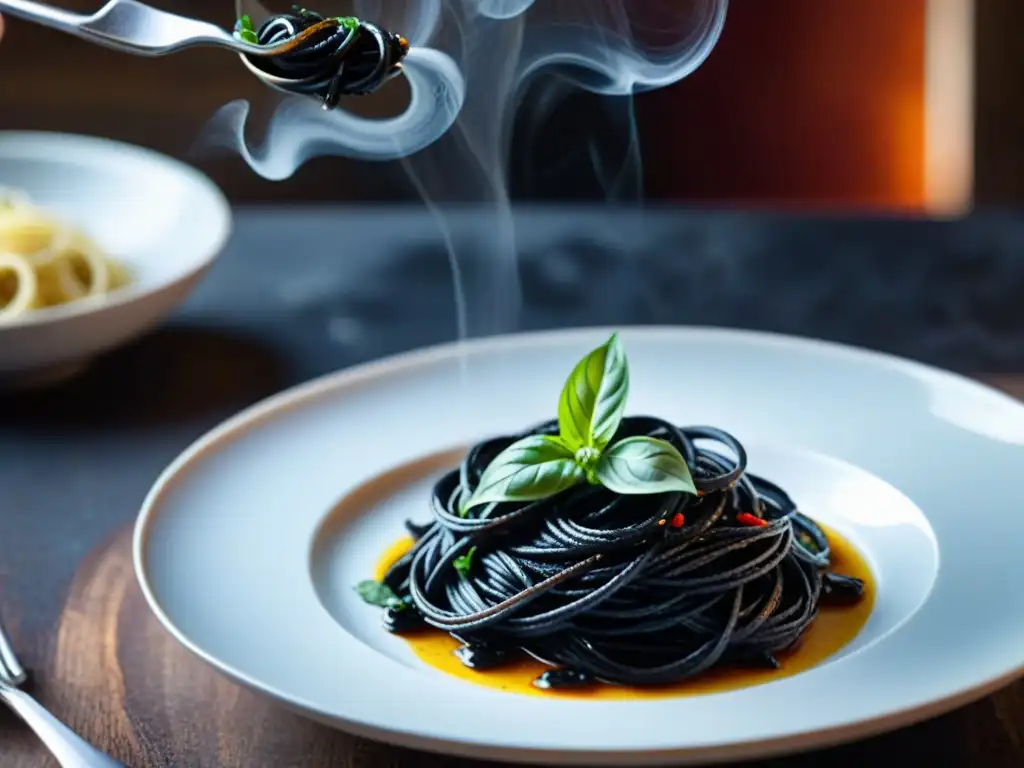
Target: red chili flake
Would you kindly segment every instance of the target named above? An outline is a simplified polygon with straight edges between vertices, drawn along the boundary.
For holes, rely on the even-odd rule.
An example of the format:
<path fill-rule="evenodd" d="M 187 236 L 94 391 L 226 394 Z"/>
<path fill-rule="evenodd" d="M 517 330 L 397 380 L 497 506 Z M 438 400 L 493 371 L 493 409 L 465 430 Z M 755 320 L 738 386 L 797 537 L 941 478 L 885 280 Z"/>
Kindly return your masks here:
<path fill-rule="evenodd" d="M 743 525 L 753 527 L 764 527 L 768 525 L 767 521 L 752 514 L 744 512 L 737 515 L 736 520 Z"/>
<path fill-rule="evenodd" d="M 685 516 L 681 513 L 676 513 L 673 517 L 671 521 L 671 526 L 677 529 L 683 527 L 685 520 Z"/>

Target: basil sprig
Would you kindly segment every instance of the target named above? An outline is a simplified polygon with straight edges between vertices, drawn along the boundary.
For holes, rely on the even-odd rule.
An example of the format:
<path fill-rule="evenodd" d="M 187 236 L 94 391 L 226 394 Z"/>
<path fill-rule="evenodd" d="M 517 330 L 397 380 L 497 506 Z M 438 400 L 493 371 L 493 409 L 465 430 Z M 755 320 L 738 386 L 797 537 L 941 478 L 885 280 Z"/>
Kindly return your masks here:
<path fill-rule="evenodd" d="M 372 580 L 365 580 L 358 583 L 355 588 L 357 592 L 364 601 L 369 604 L 391 609 L 396 611 L 406 609 L 406 603 L 391 590 L 386 584 Z"/>
<path fill-rule="evenodd" d="M 670 442 L 645 436 L 630 437 L 611 443 L 624 415 L 629 386 L 629 374 L 626 356 L 620 340 L 613 334 L 608 341 L 581 359 L 565 382 L 558 405 L 558 436 L 532 435 L 521 439 L 506 448 L 487 466 L 471 496 L 462 503 L 458 513 L 464 517 L 473 507 L 494 502 L 533 501 L 548 497 L 584 482 L 603 486 L 616 493 L 637 495 L 670 492 L 697 493 L 689 468 L 680 452 Z"/>
<path fill-rule="evenodd" d="M 453 565 L 462 578 L 468 578 L 472 568 L 473 558 L 477 550 L 477 546 L 473 546 L 465 554 L 454 559 Z"/>
<path fill-rule="evenodd" d="M 237 37 L 245 42 L 255 45 L 259 45 L 259 39 L 257 34 L 251 17 L 247 15 L 242 15 L 238 20 L 235 27 L 235 32 Z"/>

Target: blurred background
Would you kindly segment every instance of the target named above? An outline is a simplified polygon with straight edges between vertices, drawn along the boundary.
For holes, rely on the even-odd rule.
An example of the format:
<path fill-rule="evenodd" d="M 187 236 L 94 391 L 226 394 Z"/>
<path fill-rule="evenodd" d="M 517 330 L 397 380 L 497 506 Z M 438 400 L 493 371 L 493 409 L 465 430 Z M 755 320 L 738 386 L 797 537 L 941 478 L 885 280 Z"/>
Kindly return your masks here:
<path fill-rule="evenodd" d="M 282 182 L 262 179 L 234 152 L 195 151 L 197 138 L 218 107 L 246 98 L 265 119 L 279 100 L 227 53 L 201 50 L 161 59 L 131 58 L 12 18 L 0 55 L 0 127 L 95 134 L 152 148 L 195 164 L 223 188 L 242 216 L 228 251 L 174 322 L 235 328 L 272 327 L 292 378 L 297 380 L 372 357 L 458 336 L 583 324 L 711 324 L 807 335 L 879 349 L 970 373 L 1024 370 L 1024 223 L 1015 212 L 1024 201 L 1024 2 L 1013 0 L 732 0 L 720 39 L 705 62 L 678 83 L 625 100 L 571 89 L 542 121 L 529 104 L 518 112 L 508 178 L 516 208 L 515 237 L 494 238 L 478 211 L 466 214 L 426 207 L 402 165 L 319 157 Z M 609 208 L 589 150 L 599 144 L 607 162 L 622 164 L 631 129 L 635 128 L 647 214 L 639 218 Z M 235 16 L 231 0 L 154 0 L 154 5 L 230 26 Z M 409 89 L 401 77 L 376 94 L 344 106 L 383 117 L 403 110 Z M 471 300 L 457 321 L 452 262 L 458 263 Z M 495 310 L 515 271 L 522 285 L 521 307 Z M 429 149 L 442 175 L 458 177 L 464 166 L 446 165 L 448 137 Z M 95 10 L 100 0 L 60 0 L 68 9 Z M 339 13 L 347 4 L 324 1 L 322 12 Z M 612 203 L 636 209 L 629 190 Z M 288 275 L 279 259 L 289 252 Z"/>
<path fill-rule="evenodd" d="M 676 85 L 637 96 L 635 113 L 645 161 L 643 186 L 648 200 L 720 207 L 890 211 L 946 215 L 960 213 L 972 206 L 1013 205 L 1024 198 L 1024 144 L 1019 139 L 1024 121 L 1024 46 L 1019 45 L 1019 30 L 1024 27 L 1024 4 L 1017 0 L 741 0 L 731 4 L 722 38 L 704 65 Z M 417 197 L 398 169 L 330 158 L 308 165 L 287 182 L 267 182 L 256 177 L 236 155 L 189 155 L 198 131 L 219 106 L 236 97 L 267 101 L 263 88 L 230 56 L 208 50 L 159 60 L 130 59 L 48 30 L 11 20 L 9 37 L 0 49 L 0 122 L 5 129 L 28 128 L 97 134 L 135 143 L 188 159 L 212 175 L 234 201 L 387 201 Z M 602 193 L 583 169 L 562 173 L 557 186 L 513 187 L 518 199 L 588 199 Z M 578 93 L 561 105 L 561 121 L 600 130 L 603 99 Z M 232 3 L 203 0 L 161 0 L 155 5 L 231 25 Z M 368 108 L 387 111 L 406 96 L 398 84 Z M 99 2 L 64 0 L 58 4 L 80 10 L 95 9 Z M 559 139 L 550 128 L 546 139 L 555 148 Z"/>

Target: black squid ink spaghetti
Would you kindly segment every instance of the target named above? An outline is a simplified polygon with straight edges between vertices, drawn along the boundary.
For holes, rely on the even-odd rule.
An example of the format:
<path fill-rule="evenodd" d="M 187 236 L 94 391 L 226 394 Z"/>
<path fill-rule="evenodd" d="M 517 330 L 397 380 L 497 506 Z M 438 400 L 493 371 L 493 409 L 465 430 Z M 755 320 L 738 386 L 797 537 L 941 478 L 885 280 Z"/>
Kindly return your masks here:
<path fill-rule="evenodd" d="M 462 644 L 455 655 L 482 674 L 526 653 L 550 667 L 533 682 L 539 688 L 575 687 L 600 682 L 629 686 L 661 686 L 686 680 L 714 668 L 731 666 L 778 667 L 780 654 L 795 649 L 825 603 L 855 603 L 863 597 L 864 581 L 830 572 L 831 547 L 824 529 L 800 512 L 785 491 L 769 480 L 746 473 L 747 451 L 731 434 L 713 427 L 679 427 L 655 416 L 624 416 L 629 377 L 623 348 L 615 336 L 578 363 L 563 389 L 558 417 L 520 434 L 487 439 L 471 447 L 460 465 L 435 483 L 430 501 L 432 519 L 425 525 L 407 524 L 416 543 L 389 569 L 381 582 L 365 581 L 357 587 L 366 601 L 385 608 L 385 626 L 398 634 L 426 626 L 449 633 Z"/>
<path fill-rule="evenodd" d="M 342 96 L 371 94 L 402 71 L 402 63 L 409 51 L 409 41 L 401 35 L 389 32 L 372 23 L 353 17 L 327 17 L 294 5 L 292 13 L 271 15 L 256 28 L 249 16 L 242 16 L 236 24 L 234 34 L 240 39 L 256 45 L 271 46 L 290 42 L 283 53 L 271 56 L 247 56 L 243 57 L 252 70 L 277 89 L 319 98 L 324 109 L 334 109 Z"/>

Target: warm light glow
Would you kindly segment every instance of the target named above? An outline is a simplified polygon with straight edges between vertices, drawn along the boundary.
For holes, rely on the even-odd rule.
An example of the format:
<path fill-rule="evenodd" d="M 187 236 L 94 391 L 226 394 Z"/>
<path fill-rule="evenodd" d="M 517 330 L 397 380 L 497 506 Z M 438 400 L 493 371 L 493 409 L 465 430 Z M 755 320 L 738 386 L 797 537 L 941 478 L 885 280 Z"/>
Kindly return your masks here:
<path fill-rule="evenodd" d="M 974 0 L 929 0 L 926 15 L 925 74 L 926 99 L 925 132 L 925 178 L 926 200 L 929 211 L 937 214 L 956 215 L 965 212 L 971 205 L 973 190 L 973 156 L 974 134 L 973 126 L 974 26 Z"/>
<path fill-rule="evenodd" d="M 827 2 L 820 0 L 771 0 L 771 2 L 732 2 L 721 40 L 702 67 L 677 85 L 641 97 L 638 114 L 643 131 L 648 190 L 652 197 L 751 207 L 899 211 L 917 214 L 930 211 L 925 184 L 925 59 L 928 0 L 863 0 Z"/>

